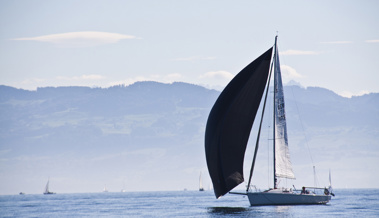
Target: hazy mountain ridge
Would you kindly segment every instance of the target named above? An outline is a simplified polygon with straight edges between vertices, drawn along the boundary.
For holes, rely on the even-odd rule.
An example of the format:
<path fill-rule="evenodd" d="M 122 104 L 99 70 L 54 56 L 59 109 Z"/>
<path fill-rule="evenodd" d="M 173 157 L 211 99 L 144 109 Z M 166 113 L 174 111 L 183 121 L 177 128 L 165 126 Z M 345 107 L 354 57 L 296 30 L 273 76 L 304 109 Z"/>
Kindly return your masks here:
<path fill-rule="evenodd" d="M 15 140 L 19 140 L 18 136 L 33 135 L 38 137 L 39 132 L 50 133 L 59 138 L 59 135 L 80 138 L 80 143 L 84 143 L 102 135 L 115 134 L 123 138 L 123 134 L 135 137 L 141 135 L 147 138 L 160 132 L 162 124 L 166 123 L 165 128 L 177 131 L 184 127 L 172 121 L 172 119 L 187 121 L 191 114 L 198 112 L 191 112 L 211 107 L 211 102 L 207 98 L 214 98 L 218 95 L 216 91 L 207 90 L 201 87 L 180 83 L 175 83 L 171 85 L 152 82 L 141 82 L 126 87 L 120 86 L 112 87 L 107 89 L 79 87 L 40 88 L 35 91 L 28 91 L 13 89 L 9 87 L 1 87 L 0 93 L 7 93 L 1 98 L 3 126 L 2 130 L 4 139 L 14 134 Z M 179 118 L 181 113 L 188 113 L 187 117 Z M 150 132 L 149 127 L 155 127 Z M 203 92 L 197 96 L 196 92 Z M 63 143 L 63 139 L 57 143 Z M 17 130 L 8 132 L 10 130 Z"/>
<path fill-rule="evenodd" d="M 306 90 L 297 86 L 291 86 L 289 87 L 285 87 L 286 98 L 286 102 L 295 103 L 295 109 L 297 104 L 300 109 L 301 107 L 301 112 L 304 113 L 304 117 L 309 123 L 309 125 L 315 125 L 319 124 L 324 126 L 353 125 L 361 125 L 374 124 L 374 122 L 379 120 L 375 114 L 379 114 L 379 93 L 373 93 L 360 96 L 354 96 L 351 98 L 342 97 L 331 91 L 326 89 L 315 87 L 308 87 Z M 319 119 L 315 119 L 315 116 L 319 116 Z"/>
<path fill-rule="evenodd" d="M 200 170 L 206 171 L 203 144 L 205 126 L 208 114 L 220 92 L 199 86 L 183 83 L 164 84 L 155 82 L 138 82 L 129 86 L 116 86 L 108 88 L 66 87 L 54 87 L 38 88 L 35 92 L 0 85 L 0 159 L 2 163 L 0 168 L 1 182 L 18 191 L 14 181 L 23 180 L 27 175 L 29 183 L 37 187 L 49 174 L 68 193 L 62 184 L 69 184 L 74 187 L 81 183 L 87 184 L 85 189 L 79 187 L 71 191 L 90 191 L 106 182 L 110 186 L 119 184 L 126 179 L 132 190 L 141 190 L 147 189 L 169 190 L 187 187 L 196 187 L 196 178 Z M 314 149 L 316 155 L 324 154 L 318 160 L 328 162 L 343 149 L 343 155 L 362 152 L 361 147 L 370 152 L 368 162 L 379 163 L 375 158 L 378 153 L 377 142 L 379 131 L 376 125 L 379 120 L 379 94 L 375 93 L 351 98 L 344 98 L 326 89 L 313 87 L 305 89 L 297 86 L 285 86 L 286 107 L 292 154 L 304 153 L 303 139 L 299 139 L 300 131 L 305 128 L 309 142 Z M 307 160 L 300 158 L 294 162 L 302 164 Z M 301 118 L 302 126 L 298 121 L 298 110 Z M 338 166 L 343 174 L 343 166 Z M 167 179 L 173 176 L 177 179 L 173 180 Z M 328 153 L 322 154 L 327 148 Z"/>

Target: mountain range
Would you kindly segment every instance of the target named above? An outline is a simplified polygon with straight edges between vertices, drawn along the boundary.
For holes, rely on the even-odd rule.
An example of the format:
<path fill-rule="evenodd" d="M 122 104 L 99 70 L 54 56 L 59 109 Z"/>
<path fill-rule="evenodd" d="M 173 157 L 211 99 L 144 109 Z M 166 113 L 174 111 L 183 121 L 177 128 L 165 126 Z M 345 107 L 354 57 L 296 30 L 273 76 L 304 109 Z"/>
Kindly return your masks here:
<path fill-rule="evenodd" d="M 203 175 L 203 184 L 208 188 L 210 181 L 207 172 L 204 149 L 204 131 L 209 112 L 220 92 L 196 85 L 178 82 L 170 84 L 154 82 L 138 82 L 128 86 L 115 86 L 107 88 L 72 87 L 44 87 L 33 91 L 18 89 L 7 86 L 0 86 L 0 184 L 0 194 L 14 194 L 22 191 L 28 193 L 42 193 L 45 184 L 50 177 L 50 190 L 56 192 L 92 192 L 101 191 L 105 184 L 112 191 L 140 191 L 197 189 L 200 171 Z M 316 182 L 326 186 L 328 170 L 332 169 L 333 185 L 337 187 L 376 188 L 379 177 L 375 167 L 379 165 L 379 129 L 376 124 L 379 123 L 379 93 L 374 93 L 348 98 L 342 97 L 327 89 L 315 87 L 304 88 L 294 85 L 285 87 L 286 108 L 291 156 L 297 178 L 295 185 L 313 185 L 315 180 L 312 171 L 315 164 L 317 173 Z M 264 121 L 267 130 L 262 136 L 261 156 L 257 159 L 256 172 L 253 182 L 264 189 L 270 181 L 270 163 L 267 159 L 270 154 L 270 117 L 266 116 Z M 254 124 L 245 159 L 245 178 L 249 169 L 256 132 L 256 125 Z"/>

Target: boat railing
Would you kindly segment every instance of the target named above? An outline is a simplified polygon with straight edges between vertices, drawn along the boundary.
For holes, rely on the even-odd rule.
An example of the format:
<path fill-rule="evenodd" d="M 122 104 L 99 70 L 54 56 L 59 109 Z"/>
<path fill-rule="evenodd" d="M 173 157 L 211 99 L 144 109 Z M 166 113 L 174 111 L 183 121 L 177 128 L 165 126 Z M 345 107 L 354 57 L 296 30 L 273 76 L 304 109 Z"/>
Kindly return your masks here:
<path fill-rule="evenodd" d="M 317 187 L 305 186 L 303 187 L 301 188 L 303 189 L 293 189 L 294 192 L 301 192 L 303 194 L 322 194 L 322 192 L 323 190 L 323 194 L 327 195 L 331 195 L 330 194 L 334 196 L 334 194 L 329 191 L 326 187 L 322 188 L 323 187 Z"/>
<path fill-rule="evenodd" d="M 321 189 L 323 190 L 327 187 L 320 188 L 322 187 L 306 187 L 305 185 L 305 188 L 312 189 Z"/>
<path fill-rule="evenodd" d="M 250 185 L 249 190 L 248 188 L 249 192 L 261 192 L 261 190 L 254 185 Z"/>

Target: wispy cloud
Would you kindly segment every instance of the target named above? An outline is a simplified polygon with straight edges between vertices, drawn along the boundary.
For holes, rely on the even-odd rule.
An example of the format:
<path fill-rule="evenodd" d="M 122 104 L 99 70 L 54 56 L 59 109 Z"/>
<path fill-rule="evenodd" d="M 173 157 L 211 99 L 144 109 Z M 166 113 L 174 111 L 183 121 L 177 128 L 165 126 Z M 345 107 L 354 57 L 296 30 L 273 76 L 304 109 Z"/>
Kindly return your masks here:
<path fill-rule="evenodd" d="M 133 77 L 122 80 L 114 81 L 109 83 L 108 85 L 111 86 L 123 84 L 124 85 L 128 85 L 132 84 L 136 82 L 145 81 L 155 81 L 165 83 L 169 83 L 176 82 L 180 81 L 183 77 L 181 74 L 177 73 L 172 73 L 174 74 L 162 75 L 157 75 L 141 76 Z"/>
<path fill-rule="evenodd" d="M 121 40 L 126 39 L 137 39 L 137 37 L 132 35 L 127 35 L 116 33 L 101 32 L 89 31 L 84 32 L 73 32 L 57 34 L 46 35 L 34 37 L 16 38 L 11 40 L 30 41 L 35 41 L 51 43 L 63 47 L 90 47 L 105 44 L 117 43 Z"/>
<path fill-rule="evenodd" d="M 289 66 L 285 65 L 281 65 L 282 75 L 283 75 L 283 79 L 285 83 L 292 80 L 296 80 L 304 77 L 300 74 L 293 68 Z"/>
<path fill-rule="evenodd" d="M 217 79 L 230 80 L 235 76 L 229 72 L 225 71 L 209 71 L 211 72 L 207 72 L 199 77 L 201 79 L 205 79 L 203 78 L 210 79 Z"/>
<path fill-rule="evenodd" d="M 78 76 L 59 76 L 51 78 L 31 78 L 25 79 L 20 83 L 16 84 L 12 84 L 12 86 L 31 90 L 35 90 L 39 87 L 45 87 L 50 86 L 54 87 L 65 86 L 77 86 L 100 87 L 106 88 L 108 87 L 118 85 L 128 85 L 132 84 L 136 82 L 145 81 L 154 81 L 164 83 L 169 83 L 185 81 L 185 79 L 182 74 L 176 73 L 162 75 L 158 74 L 154 74 L 145 76 L 140 76 L 130 77 L 123 79 L 118 79 L 107 77 L 102 75 L 94 74 L 86 74 Z M 18 87 L 21 83 L 22 87 Z"/>
<path fill-rule="evenodd" d="M 206 60 L 213 60 L 217 58 L 215 57 L 210 57 L 212 56 L 207 57 L 201 56 L 191 56 L 193 57 L 177 58 L 171 60 L 176 61 L 191 61 Z"/>
<path fill-rule="evenodd" d="M 30 79 L 25 79 L 22 81 L 21 82 L 22 85 L 36 84 L 40 84 L 41 83 L 46 82 L 46 79 L 40 78 L 32 78 Z"/>
<path fill-rule="evenodd" d="M 58 76 L 57 79 L 60 80 L 76 81 L 91 80 L 100 80 L 105 78 L 105 77 L 100 75 L 96 75 L 92 74 L 93 75 L 83 75 L 79 76 L 69 77 Z"/>
<path fill-rule="evenodd" d="M 198 76 L 196 81 L 195 83 L 208 88 L 212 89 L 221 90 L 233 79 L 235 75 L 227 71 L 221 71 L 210 71 Z"/>
<path fill-rule="evenodd" d="M 294 50 L 287 50 L 279 53 L 281 54 L 279 55 L 317 55 L 321 53 L 319 52 L 314 51 L 310 51 Z"/>
<path fill-rule="evenodd" d="M 351 41 L 329 41 L 325 42 L 319 42 L 322 44 L 350 44 L 354 42 Z"/>
<path fill-rule="evenodd" d="M 343 91 L 338 93 L 339 95 L 343 97 L 350 98 L 354 96 L 360 96 L 371 93 L 367 90 L 362 90 L 360 91 L 356 93 L 355 93 L 348 91 Z"/>
<path fill-rule="evenodd" d="M 92 87 L 93 86 L 97 86 L 95 87 L 101 86 L 105 83 L 106 83 L 107 78 L 101 75 L 91 74 L 87 74 L 89 75 L 74 76 L 70 77 L 64 76 L 59 76 L 52 78 L 32 78 L 24 79 L 21 83 L 22 87 L 19 87 L 25 89 L 34 90 L 38 87 L 55 86 L 88 86 Z M 18 84 L 13 86 L 18 87 Z"/>
<path fill-rule="evenodd" d="M 377 40 L 367 40 L 364 42 L 371 43 L 379 43 L 379 39 L 375 39 Z"/>
<path fill-rule="evenodd" d="M 168 74 L 166 77 L 167 79 L 172 80 L 176 80 L 182 78 L 182 75 L 178 73 L 174 73 L 172 74 Z"/>

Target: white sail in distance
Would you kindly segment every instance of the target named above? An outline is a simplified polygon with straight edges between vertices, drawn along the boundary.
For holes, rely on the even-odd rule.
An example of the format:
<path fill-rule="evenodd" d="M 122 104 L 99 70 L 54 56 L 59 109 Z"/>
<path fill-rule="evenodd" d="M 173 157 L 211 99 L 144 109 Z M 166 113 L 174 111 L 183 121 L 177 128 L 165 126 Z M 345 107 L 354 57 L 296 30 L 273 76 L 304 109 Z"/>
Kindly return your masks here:
<path fill-rule="evenodd" d="M 48 184 L 46 184 L 44 193 L 49 193 L 49 179 L 47 183 Z"/>
<path fill-rule="evenodd" d="M 199 190 L 202 191 L 204 190 L 202 182 L 202 175 L 200 171 L 199 182 Z"/>
<path fill-rule="evenodd" d="M 285 107 L 283 87 L 280 66 L 278 50 L 276 46 L 275 58 L 274 77 L 274 91 L 275 93 L 274 106 L 275 132 L 275 176 L 277 177 L 295 179 L 290 158 L 288 143 L 287 131 L 286 120 Z"/>

